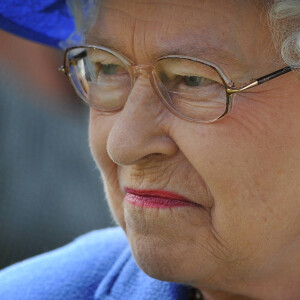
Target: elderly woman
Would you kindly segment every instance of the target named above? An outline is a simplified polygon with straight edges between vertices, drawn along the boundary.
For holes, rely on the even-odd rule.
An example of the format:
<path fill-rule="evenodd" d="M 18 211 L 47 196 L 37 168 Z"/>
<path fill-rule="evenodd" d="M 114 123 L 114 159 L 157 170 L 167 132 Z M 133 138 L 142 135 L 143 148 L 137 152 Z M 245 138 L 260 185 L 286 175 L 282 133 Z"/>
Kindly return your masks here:
<path fill-rule="evenodd" d="M 79 97 L 90 106 L 90 147 L 103 179 L 107 197 L 113 216 L 120 227 L 90 233 L 62 248 L 7 268 L 0 273 L 0 299 L 203 299 L 208 300 L 231 299 L 300 300 L 300 79 L 296 69 L 300 64 L 300 2 L 296 0 L 193 0 L 189 1 L 171 0 L 104 0 L 100 1 L 68 1 L 77 22 L 77 33 L 59 45 L 74 45 L 66 50 L 64 65 L 61 69 L 68 77 Z M 48 6 L 41 9 L 30 1 L 17 1 L 16 12 L 7 4 L 1 4 L 3 10 L 11 12 L 1 19 L 1 27 L 29 38 L 53 45 L 68 34 L 71 27 L 61 1 L 46 1 Z M 38 21 L 38 14 L 52 14 L 54 22 L 50 26 L 46 18 L 40 28 L 35 24 L 31 30 L 23 24 L 24 18 L 16 17 L 20 5 L 27 9 L 27 22 L 30 17 L 26 2 L 31 3 L 31 25 Z"/>

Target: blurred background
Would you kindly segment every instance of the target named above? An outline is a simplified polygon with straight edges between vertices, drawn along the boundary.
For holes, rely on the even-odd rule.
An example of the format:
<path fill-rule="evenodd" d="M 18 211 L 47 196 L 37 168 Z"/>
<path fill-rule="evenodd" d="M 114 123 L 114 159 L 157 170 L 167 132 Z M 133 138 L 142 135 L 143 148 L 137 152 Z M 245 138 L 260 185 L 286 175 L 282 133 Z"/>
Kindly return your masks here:
<path fill-rule="evenodd" d="M 0 30 L 0 192 L 0 269 L 13 263 L 64 245 L 85 232 L 113 225 L 104 197 L 100 175 L 91 156 L 88 145 L 88 108 L 76 98 L 65 76 L 57 70 L 63 61 L 63 52 L 27 41 Z"/>

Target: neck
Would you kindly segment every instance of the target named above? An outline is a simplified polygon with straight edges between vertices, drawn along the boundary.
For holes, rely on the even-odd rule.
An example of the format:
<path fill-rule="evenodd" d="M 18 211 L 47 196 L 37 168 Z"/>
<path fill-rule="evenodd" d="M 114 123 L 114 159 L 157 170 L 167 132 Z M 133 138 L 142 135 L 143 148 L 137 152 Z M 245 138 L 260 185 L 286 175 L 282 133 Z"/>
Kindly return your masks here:
<path fill-rule="evenodd" d="M 238 295 L 226 292 L 220 291 L 216 291 L 208 289 L 201 289 L 201 290 L 204 300 L 237 300 L 241 299 L 246 300 L 250 300 L 253 299 L 246 296 Z"/>
<path fill-rule="evenodd" d="M 280 258 L 274 257 L 270 261 L 263 274 L 257 274 L 249 280 L 235 282 L 231 279 L 226 286 L 221 287 L 221 289 L 213 289 L 197 286 L 202 293 L 205 300 L 236 300 L 240 299 L 267 300 L 298 299 L 300 299 L 300 267 L 300 253 L 298 245 L 292 245 L 282 253 L 281 252 Z"/>
<path fill-rule="evenodd" d="M 286 272 L 282 272 L 280 276 L 273 280 L 268 282 L 263 282 L 263 280 L 259 283 L 248 283 L 247 288 L 243 287 L 238 288 L 231 292 L 226 291 L 216 290 L 205 288 L 200 288 L 202 295 L 205 300 L 271 300 L 294 299 L 299 299 L 300 291 L 300 276 L 292 277 Z"/>

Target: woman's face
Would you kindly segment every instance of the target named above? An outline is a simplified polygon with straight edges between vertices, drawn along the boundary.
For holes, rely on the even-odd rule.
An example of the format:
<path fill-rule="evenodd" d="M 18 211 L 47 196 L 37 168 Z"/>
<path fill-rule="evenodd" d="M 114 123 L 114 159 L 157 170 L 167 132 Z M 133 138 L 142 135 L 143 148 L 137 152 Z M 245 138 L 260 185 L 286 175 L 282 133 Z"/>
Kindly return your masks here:
<path fill-rule="evenodd" d="M 299 252 L 298 238 L 300 233 L 300 125 L 299 79 L 294 74 L 290 73 L 236 96 L 234 110 L 222 120 L 209 124 L 194 123 L 182 120 L 167 110 L 155 93 L 148 77 L 142 75 L 138 78 L 123 110 L 115 114 L 105 115 L 95 109 L 90 110 L 90 144 L 95 159 L 101 170 L 110 206 L 117 221 L 126 232 L 136 261 L 145 272 L 158 279 L 187 283 L 196 286 L 206 286 L 243 291 L 245 281 L 247 286 L 275 278 L 279 268 L 286 265 L 292 255 Z M 174 54 L 182 54 L 205 59 L 222 66 L 233 79 L 243 81 L 262 76 L 284 66 L 275 54 L 267 26 L 262 24 L 265 17 L 263 8 L 254 1 L 231 0 L 189 1 L 174 0 L 162 1 L 145 1 L 103 0 L 99 17 L 89 36 L 90 43 L 110 47 L 125 55 L 137 64 L 148 65 L 167 51 Z M 198 205 L 163 208 L 139 207 L 125 200 L 125 188 L 140 190 L 163 190 L 178 194 Z"/>

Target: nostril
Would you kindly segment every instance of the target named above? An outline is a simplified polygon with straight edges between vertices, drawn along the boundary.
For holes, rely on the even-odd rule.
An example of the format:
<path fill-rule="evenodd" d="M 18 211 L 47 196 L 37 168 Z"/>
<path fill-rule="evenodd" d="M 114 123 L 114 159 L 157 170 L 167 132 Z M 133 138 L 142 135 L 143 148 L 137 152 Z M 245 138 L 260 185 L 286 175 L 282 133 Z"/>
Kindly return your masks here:
<path fill-rule="evenodd" d="M 149 154 L 143 157 L 143 159 L 148 160 L 156 158 L 158 158 L 166 156 L 167 155 L 165 155 L 161 153 L 152 153 L 150 154 Z"/>

